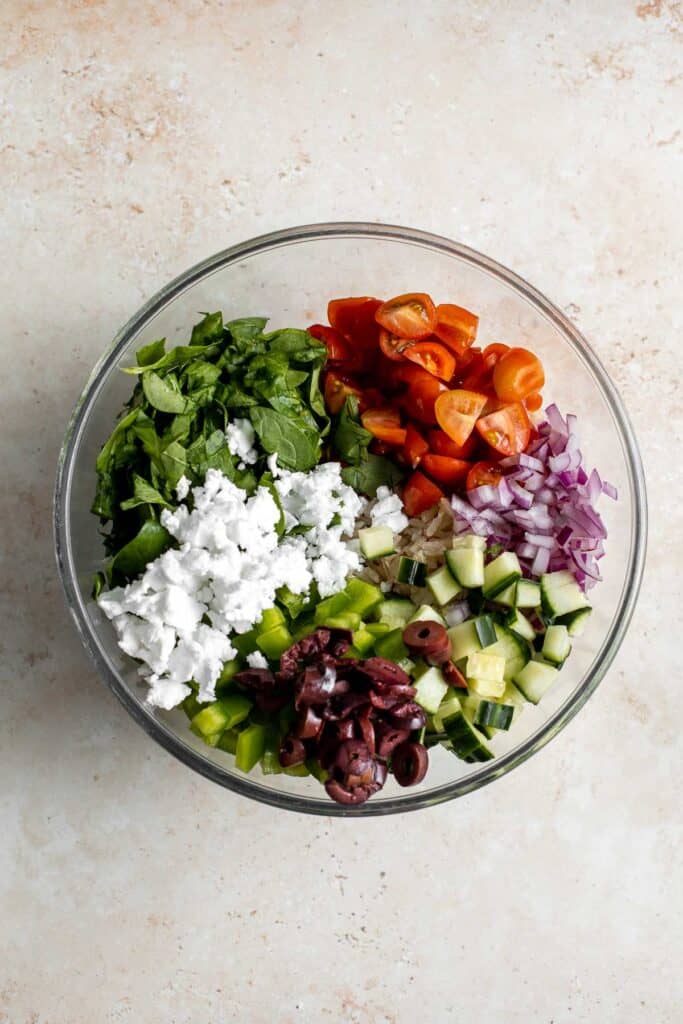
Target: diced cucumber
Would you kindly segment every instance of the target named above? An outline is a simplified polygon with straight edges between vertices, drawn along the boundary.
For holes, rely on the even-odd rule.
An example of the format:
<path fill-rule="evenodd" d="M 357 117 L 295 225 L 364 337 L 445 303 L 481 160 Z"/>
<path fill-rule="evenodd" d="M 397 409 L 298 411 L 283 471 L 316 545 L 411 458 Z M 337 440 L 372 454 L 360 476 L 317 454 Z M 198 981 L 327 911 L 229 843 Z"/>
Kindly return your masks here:
<path fill-rule="evenodd" d="M 265 726 L 258 724 L 252 724 L 238 734 L 235 755 L 235 766 L 243 772 L 249 772 L 262 757 L 265 747 L 266 730 Z"/>
<path fill-rule="evenodd" d="M 323 619 L 319 624 L 326 627 L 331 628 L 354 630 L 358 630 L 361 625 L 361 616 L 356 612 L 347 610 L 336 615 L 329 616 Z"/>
<path fill-rule="evenodd" d="M 486 543 L 485 538 L 470 534 L 454 540 L 453 548 L 445 553 L 445 560 L 451 573 L 460 586 L 469 589 L 481 587 L 484 583 L 484 554 Z"/>
<path fill-rule="evenodd" d="M 353 633 L 353 646 L 361 658 L 365 658 L 369 656 L 374 649 L 376 637 L 365 628 L 362 627 Z"/>
<path fill-rule="evenodd" d="M 383 600 L 382 592 L 379 587 L 359 578 L 353 577 L 347 583 L 344 590 L 349 602 L 348 607 L 343 609 L 358 613 L 363 618 L 376 608 Z"/>
<path fill-rule="evenodd" d="M 488 599 L 494 598 L 522 576 L 521 568 L 517 556 L 514 552 L 503 552 L 485 567 L 484 576 L 483 595 Z"/>
<path fill-rule="evenodd" d="M 519 608 L 536 608 L 540 606 L 541 602 L 541 593 L 539 584 L 530 580 L 524 579 L 520 579 L 517 584 L 515 605 Z"/>
<path fill-rule="evenodd" d="M 496 682 L 504 682 L 505 659 L 499 655 L 495 655 L 485 652 L 474 652 L 468 656 L 465 671 L 466 678 L 489 680 Z"/>
<path fill-rule="evenodd" d="M 522 612 L 515 608 L 510 611 L 506 619 L 506 625 L 512 630 L 531 643 L 535 638 L 535 631 L 531 623 Z"/>
<path fill-rule="evenodd" d="M 240 733 L 235 729 L 231 729 L 229 730 L 225 730 L 220 736 L 216 745 L 217 748 L 233 755 L 236 753 L 237 745 L 237 740 Z"/>
<path fill-rule="evenodd" d="M 416 667 L 416 663 L 408 657 L 406 657 L 397 662 L 397 663 L 400 668 L 409 675 L 413 675 Z"/>
<path fill-rule="evenodd" d="M 389 526 L 383 525 L 378 525 L 359 530 L 358 537 L 362 554 L 369 560 L 390 555 L 395 552 L 395 540 L 393 532 Z"/>
<path fill-rule="evenodd" d="M 256 628 L 257 635 L 267 632 L 281 625 L 285 625 L 287 620 L 282 610 L 278 607 L 273 607 L 264 611 L 260 621 Z"/>
<path fill-rule="evenodd" d="M 445 626 L 445 622 L 443 618 L 436 609 L 429 605 L 421 605 L 409 619 L 407 624 L 420 621 L 433 621 Z"/>
<path fill-rule="evenodd" d="M 454 691 L 449 686 L 449 690 L 445 695 L 437 711 L 433 714 L 432 719 L 434 730 L 438 732 L 444 731 L 443 722 L 452 715 L 460 712 L 462 708 L 461 700 L 457 696 L 453 695 Z"/>
<path fill-rule="evenodd" d="M 488 760 L 494 756 L 483 734 L 467 720 L 462 710 L 452 714 L 443 720 L 443 727 L 449 739 L 453 752 L 462 759 L 478 755 L 477 759 Z"/>
<path fill-rule="evenodd" d="M 515 607 L 516 599 L 517 582 L 513 582 L 496 596 L 494 600 L 498 604 L 511 608 Z"/>
<path fill-rule="evenodd" d="M 496 641 L 492 644 L 484 648 L 485 653 L 502 656 L 505 660 L 505 667 L 504 678 L 507 683 L 526 665 L 530 658 L 529 644 L 519 635 L 505 626 L 495 623 L 494 625 Z"/>
<path fill-rule="evenodd" d="M 558 669 L 550 665 L 537 661 L 529 661 L 515 676 L 513 680 L 515 685 L 529 702 L 537 704 L 552 685 L 558 676 Z"/>
<path fill-rule="evenodd" d="M 269 660 L 276 660 L 294 643 L 294 639 L 286 626 L 280 625 L 268 631 L 258 635 L 256 639 L 257 646 Z"/>
<path fill-rule="evenodd" d="M 430 575 L 426 577 L 426 584 L 429 588 L 438 604 L 442 606 L 446 604 L 450 601 L 460 592 L 461 588 L 460 584 L 455 580 L 448 566 L 444 565 Z"/>
<path fill-rule="evenodd" d="M 500 698 L 504 692 L 506 683 L 503 679 L 499 680 L 483 679 L 475 677 L 467 677 L 468 688 L 471 693 L 483 698 Z"/>
<path fill-rule="evenodd" d="M 419 587 L 425 584 L 427 569 L 425 563 L 404 556 L 400 557 L 397 575 L 398 582 Z"/>
<path fill-rule="evenodd" d="M 437 712 L 444 696 L 448 690 L 448 686 L 440 669 L 434 666 L 428 668 L 413 682 L 416 690 L 415 701 L 431 714 Z"/>
<path fill-rule="evenodd" d="M 541 652 L 545 660 L 557 666 L 561 666 L 570 653 L 571 645 L 567 627 L 563 625 L 549 625 L 546 630 L 543 646 Z"/>
<path fill-rule="evenodd" d="M 558 624 L 566 625 L 570 637 L 576 637 L 581 636 L 584 630 L 592 611 L 591 606 L 587 606 L 561 616 L 557 617 L 556 622 Z"/>
<path fill-rule="evenodd" d="M 515 708 L 511 705 L 507 705 L 503 703 L 498 703 L 487 700 L 480 700 L 474 719 L 474 724 L 480 727 L 498 729 L 507 731 L 509 729 L 513 719 Z"/>
<path fill-rule="evenodd" d="M 524 708 L 527 702 L 520 690 L 511 681 L 507 681 L 504 693 L 500 699 L 502 703 L 510 705 L 514 707 L 513 721 L 513 725 L 516 720 Z"/>
<path fill-rule="evenodd" d="M 398 662 L 409 656 L 409 651 L 403 640 L 403 627 L 401 626 L 375 639 L 375 652 L 377 656 L 393 661 Z"/>
<path fill-rule="evenodd" d="M 496 639 L 493 620 L 487 615 L 483 615 L 476 618 L 471 619 L 452 627 L 448 631 L 452 646 L 452 660 L 457 661 L 494 643 Z"/>
<path fill-rule="evenodd" d="M 378 606 L 377 611 L 379 622 L 388 624 L 393 629 L 406 624 L 415 610 L 413 603 L 408 598 L 390 598 L 384 600 L 382 604 Z"/>
<path fill-rule="evenodd" d="M 314 613 L 314 617 L 316 624 L 321 624 L 328 618 L 345 612 L 350 606 L 350 600 L 348 594 L 344 591 L 332 595 L 320 601 L 317 606 Z"/>
<path fill-rule="evenodd" d="M 540 580 L 541 600 L 543 611 L 548 618 L 553 620 L 589 606 L 587 599 L 570 571 L 565 570 L 555 572 L 542 575 Z"/>

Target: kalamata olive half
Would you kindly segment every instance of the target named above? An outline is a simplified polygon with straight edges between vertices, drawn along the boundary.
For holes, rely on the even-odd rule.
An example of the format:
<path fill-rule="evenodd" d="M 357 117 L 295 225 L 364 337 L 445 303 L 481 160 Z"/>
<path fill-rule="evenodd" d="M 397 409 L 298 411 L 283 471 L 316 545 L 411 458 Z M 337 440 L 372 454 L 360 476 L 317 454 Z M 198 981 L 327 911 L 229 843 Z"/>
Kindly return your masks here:
<path fill-rule="evenodd" d="M 303 742 L 298 738 L 288 734 L 283 740 L 280 747 L 279 756 L 280 765 L 284 768 L 291 767 L 305 763 L 306 751 Z"/>
<path fill-rule="evenodd" d="M 298 716 L 295 729 L 297 736 L 301 739 L 309 739 L 316 738 L 319 734 L 323 726 L 323 720 L 311 706 L 301 709 Z"/>
<path fill-rule="evenodd" d="M 408 729 L 396 728 L 386 725 L 382 725 L 381 729 L 377 729 L 377 754 L 381 757 L 386 758 L 391 755 L 396 746 L 405 741 L 409 738 L 410 732 Z"/>
<path fill-rule="evenodd" d="M 352 789 L 347 788 L 335 779 L 328 779 L 325 783 L 325 788 L 328 796 L 336 802 L 341 804 L 352 805 L 360 804 L 366 801 L 370 795 L 370 788 L 362 787 L 355 787 Z"/>
<path fill-rule="evenodd" d="M 341 743 L 336 752 L 333 765 L 335 776 L 341 779 L 348 788 L 366 785 L 372 782 L 374 777 L 374 758 L 364 741 L 356 739 L 350 739 Z"/>
<path fill-rule="evenodd" d="M 431 621 L 418 621 L 407 625 L 403 632 L 403 639 L 410 652 L 421 656 L 437 664 L 447 660 L 451 653 L 451 642 L 445 627 L 439 623 Z"/>
<path fill-rule="evenodd" d="M 417 784 L 424 779 L 428 768 L 428 752 L 422 743 L 407 741 L 400 744 L 394 749 L 392 757 L 392 770 L 398 784 L 405 787 Z"/>

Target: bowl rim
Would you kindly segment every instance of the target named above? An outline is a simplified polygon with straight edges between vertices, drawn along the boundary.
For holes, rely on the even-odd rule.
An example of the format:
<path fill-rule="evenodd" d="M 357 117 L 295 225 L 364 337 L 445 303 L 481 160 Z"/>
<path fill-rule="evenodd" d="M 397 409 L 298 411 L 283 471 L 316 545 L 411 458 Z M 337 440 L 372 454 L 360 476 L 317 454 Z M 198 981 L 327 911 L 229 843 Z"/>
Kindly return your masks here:
<path fill-rule="evenodd" d="M 628 628 L 642 582 L 647 542 L 647 503 L 644 473 L 635 434 L 620 397 L 605 368 L 582 334 L 552 302 L 519 275 L 478 251 L 442 236 L 409 227 L 372 222 L 347 221 L 306 224 L 260 235 L 217 252 L 178 275 L 143 304 L 121 328 L 93 368 L 72 413 L 59 454 L 54 494 L 53 521 L 56 561 L 66 601 L 77 631 L 99 674 L 142 729 L 176 758 L 203 776 L 243 796 L 286 810 L 335 817 L 375 816 L 420 809 L 462 796 L 487 784 L 523 763 L 559 733 L 584 705 L 608 671 Z M 301 242 L 354 237 L 403 242 L 455 256 L 497 278 L 518 292 L 568 338 L 575 350 L 598 381 L 620 435 L 632 496 L 633 523 L 628 567 L 615 616 L 583 680 L 541 727 L 517 747 L 461 778 L 422 792 L 416 791 L 355 807 L 345 807 L 328 800 L 273 790 L 220 768 L 184 743 L 164 722 L 154 717 L 124 685 L 102 650 L 78 588 L 73 562 L 68 516 L 73 468 L 83 428 L 107 376 L 129 342 L 151 318 L 193 284 L 225 266 L 266 251 Z"/>

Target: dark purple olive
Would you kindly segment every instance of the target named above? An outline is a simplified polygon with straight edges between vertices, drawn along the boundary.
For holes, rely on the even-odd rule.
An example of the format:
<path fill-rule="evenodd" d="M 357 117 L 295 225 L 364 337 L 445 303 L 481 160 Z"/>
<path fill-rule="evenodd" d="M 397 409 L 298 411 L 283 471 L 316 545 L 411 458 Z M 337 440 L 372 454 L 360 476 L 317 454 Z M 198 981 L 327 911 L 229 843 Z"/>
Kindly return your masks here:
<path fill-rule="evenodd" d="M 371 698 L 370 694 L 362 693 L 348 693 L 332 699 L 332 710 L 342 719 L 355 715 L 363 708 L 367 707 Z"/>
<path fill-rule="evenodd" d="M 379 683 L 402 685 L 410 685 L 410 678 L 406 672 L 395 663 L 386 659 L 379 657 L 371 657 L 362 663 L 363 672 L 369 675 Z"/>
<path fill-rule="evenodd" d="M 410 735 L 410 730 L 401 728 L 394 728 L 383 723 L 381 727 L 378 723 L 377 731 L 377 742 L 376 753 L 381 757 L 386 758 L 390 756 L 396 746 L 408 739 Z"/>
<path fill-rule="evenodd" d="M 366 801 L 370 795 L 369 789 L 365 787 L 356 787 L 349 789 L 341 784 L 335 779 L 328 779 L 325 784 L 325 788 L 329 797 L 339 804 L 354 805 L 360 804 Z"/>
<path fill-rule="evenodd" d="M 436 663 L 440 663 L 447 660 L 451 653 L 451 642 L 445 627 L 439 623 L 431 621 L 417 621 L 406 626 L 403 632 L 403 638 L 404 642 L 412 654 L 416 654 Z"/>
<path fill-rule="evenodd" d="M 378 694 L 372 689 L 369 694 L 369 698 L 372 706 L 380 710 L 389 710 L 395 708 L 403 702 L 403 698 L 399 696 L 395 696 L 390 693 L 386 695 Z"/>
<path fill-rule="evenodd" d="M 309 706 L 299 712 L 295 730 L 297 736 L 301 739 L 312 739 L 318 736 L 323 726 L 323 719 L 317 714 L 313 708 Z"/>
<path fill-rule="evenodd" d="M 370 717 L 370 707 L 367 711 L 359 715 L 356 720 L 356 724 L 360 737 L 367 746 L 370 752 L 374 754 L 376 747 L 376 741 L 374 725 Z"/>
<path fill-rule="evenodd" d="M 391 724 L 398 728 L 405 729 L 411 731 L 422 728 L 426 723 L 426 714 L 423 708 L 415 702 L 408 702 L 398 705 L 392 709 L 388 717 Z"/>
<path fill-rule="evenodd" d="M 340 692 L 340 685 L 336 677 L 336 672 L 333 668 L 314 665 L 309 665 L 304 670 L 296 685 L 295 705 L 297 709 L 308 706 L 319 706 L 325 704 L 334 693 Z M 341 682 L 341 692 L 348 688 L 349 683 Z"/>
<path fill-rule="evenodd" d="M 452 661 L 448 660 L 442 664 L 441 669 L 445 679 L 448 684 L 455 688 L 463 689 L 467 690 L 467 683 L 463 674 Z"/>
<path fill-rule="evenodd" d="M 304 763 L 306 756 L 306 751 L 302 740 L 289 734 L 282 741 L 279 752 L 279 759 L 280 765 L 284 768 L 292 767 Z"/>
<path fill-rule="evenodd" d="M 372 782 L 374 777 L 374 758 L 366 744 L 362 740 L 354 739 L 349 739 L 340 744 L 335 755 L 333 765 L 335 777 L 339 778 L 349 788 L 366 785 Z"/>
<path fill-rule="evenodd" d="M 372 688 L 379 696 L 396 698 L 402 701 L 411 701 L 415 696 L 416 690 L 412 685 L 379 683 L 373 680 Z"/>
<path fill-rule="evenodd" d="M 375 761 L 374 770 L 374 776 L 373 781 L 370 787 L 373 793 L 382 788 L 385 784 L 388 772 L 387 765 L 381 761 Z"/>
<path fill-rule="evenodd" d="M 398 784 L 404 787 L 415 785 L 423 780 L 428 768 L 429 758 L 427 750 L 423 744 L 411 741 L 405 741 L 394 749 L 392 757 L 392 770 Z"/>

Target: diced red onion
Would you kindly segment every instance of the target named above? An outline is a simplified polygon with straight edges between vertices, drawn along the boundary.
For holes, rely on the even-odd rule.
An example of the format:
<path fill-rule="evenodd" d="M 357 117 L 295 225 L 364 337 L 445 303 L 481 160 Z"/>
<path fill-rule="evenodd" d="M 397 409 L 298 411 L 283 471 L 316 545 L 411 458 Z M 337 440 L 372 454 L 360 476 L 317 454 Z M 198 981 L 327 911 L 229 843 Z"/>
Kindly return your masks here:
<path fill-rule="evenodd" d="M 466 600 L 452 606 L 446 610 L 444 616 L 449 627 L 457 625 L 462 622 L 467 620 L 471 615 L 471 610 Z"/>
<path fill-rule="evenodd" d="M 555 537 L 538 534 L 536 534 L 529 532 L 525 532 L 525 540 L 530 544 L 540 547 L 546 548 L 549 550 L 555 546 Z"/>
<path fill-rule="evenodd" d="M 544 548 L 539 548 L 531 566 L 531 573 L 536 576 L 539 576 L 546 572 L 548 568 L 550 559 L 550 552 Z"/>
<path fill-rule="evenodd" d="M 618 495 L 617 488 L 613 485 L 607 481 L 603 481 L 602 490 L 605 495 L 613 500 L 617 500 Z"/>

